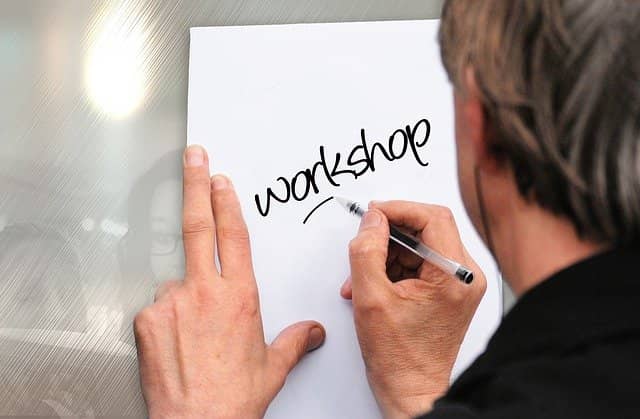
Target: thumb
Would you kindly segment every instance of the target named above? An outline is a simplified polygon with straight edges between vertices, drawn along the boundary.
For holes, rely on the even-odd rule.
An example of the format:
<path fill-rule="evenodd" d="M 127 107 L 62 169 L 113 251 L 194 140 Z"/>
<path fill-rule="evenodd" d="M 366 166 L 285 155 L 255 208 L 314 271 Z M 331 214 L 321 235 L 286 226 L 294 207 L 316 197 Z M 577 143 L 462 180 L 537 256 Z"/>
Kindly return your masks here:
<path fill-rule="evenodd" d="M 326 333 L 322 325 L 314 321 L 304 321 L 292 325 L 284 329 L 276 338 L 270 346 L 271 353 L 276 360 L 277 367 L 286 375 L 295 367 L 305 354 L 319 348 L 324 342 Z"/>
<path fill-rule="evenodd" d="M 386 265 L 388 254 L 389 226 L 385 216 L 379 211 L 374 209 L 367 212 L 363 217 L 358 234 L 350 243 L 349 252 L 353 295 L 357 294 L 361 296 L 383 289 L 389 285 L 389 281 L 386 271 Z"/>

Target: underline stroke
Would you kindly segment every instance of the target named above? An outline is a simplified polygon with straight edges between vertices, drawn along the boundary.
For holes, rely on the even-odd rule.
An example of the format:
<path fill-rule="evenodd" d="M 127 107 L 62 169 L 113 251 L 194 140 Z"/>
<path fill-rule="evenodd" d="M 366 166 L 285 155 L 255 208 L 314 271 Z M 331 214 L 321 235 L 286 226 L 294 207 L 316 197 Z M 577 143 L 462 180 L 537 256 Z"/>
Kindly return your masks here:
<path fill-rule="evenodd" d="M 303 222 L 303 224 L 306 224 L 308 220 L 314 212 L 320 208 L 320 207 L 334 199 L 334 197 L 332 196 L 323 201 L 314 208 L 311 211 L 306 217 Z"/>

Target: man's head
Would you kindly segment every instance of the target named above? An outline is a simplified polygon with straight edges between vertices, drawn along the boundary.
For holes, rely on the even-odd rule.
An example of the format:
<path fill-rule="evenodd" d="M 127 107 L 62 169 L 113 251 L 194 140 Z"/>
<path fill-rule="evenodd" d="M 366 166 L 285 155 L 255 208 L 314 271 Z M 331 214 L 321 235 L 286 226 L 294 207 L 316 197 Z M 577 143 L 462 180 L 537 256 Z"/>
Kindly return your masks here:
<path fill-rule="evenodd" d="M 498 215 L 504 202 L 501 196 L 509 184 L 522 201 L 539 207 L 571 222 L 582 239 L 598 243 L 623 244 L 640 241 L 640 0 L 447 0 L 444 6 L 440 36 L 443 61 L 455 88 L 456 122 L 460 185 L 466 207 L 476 226 L 483 233 L 475 170 L 490 180 L 482 183 L 489 213 Z"/>

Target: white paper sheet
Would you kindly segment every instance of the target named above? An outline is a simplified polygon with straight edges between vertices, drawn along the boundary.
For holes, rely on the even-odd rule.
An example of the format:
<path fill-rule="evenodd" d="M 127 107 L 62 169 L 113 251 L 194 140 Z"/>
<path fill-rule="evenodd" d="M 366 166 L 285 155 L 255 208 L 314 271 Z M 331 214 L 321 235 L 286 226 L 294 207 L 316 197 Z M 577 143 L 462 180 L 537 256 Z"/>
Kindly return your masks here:
<path fill-rule="evenodd" d="M 366 203 L 370 200 L 402 199 L 447 205 L 454 211 L 463 240 L 488 277 L 488 290 L 467 335 L 456 366 L 456 372 L 466 367 L 484 348 L 501 315 L 499 274 L 464 211 L 457 186 L 451 89 L 441 64 L 436 39 L 438 21 L 409 21 L 239 27 L 192 28 L 191 39 L 188 119 L 188 143 L 204 144 L 210 151 L 212 173 L 226 173 L 234 180 L 250 231 L 267 339 L 271 341 L 282 328 L 298 320 L 315 319 L 325 324 L 328 334 L 326 344 L 299 365 L 267 413 L 270 418 L 372 418 L 380 416 L 367 383 L 353 325 L 351 305 L 339 297 L 339 288 L 349 273 L 347 244 L 357 231 L 358 220 L 345 213 L 334 201 L 320 207 L 302 224 L 312 209 L 324 200 L 338 194 Z M 288 187 L 292 189 L 288 202 L 272 201 L 265 217 L 267 188 L 283 199 Z M 363 129 L 368 151 L 379 141 L 373 154 L 374 170 L 368 162 L 355 163 L 366 157 L 362 141 Z M 382 149 L 389 153 L 389 139 L 394 133 L 393 152 L 387 160 Z M 262 206 L 259 210 L 254 197 L 257 193 Z M 356 171 L 359 177 L 344 171 Z"/>

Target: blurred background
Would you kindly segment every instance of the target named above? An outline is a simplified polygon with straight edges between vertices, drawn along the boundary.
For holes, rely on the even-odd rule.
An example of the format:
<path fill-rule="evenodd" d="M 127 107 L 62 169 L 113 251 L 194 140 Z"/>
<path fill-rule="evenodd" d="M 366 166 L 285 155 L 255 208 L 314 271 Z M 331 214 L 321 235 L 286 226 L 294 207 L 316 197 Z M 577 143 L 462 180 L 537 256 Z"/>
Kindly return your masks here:
<path fill-rule="evenodd" d="M 181 178 L 181 151 L 186 142 L 189 27 L 203 26 L 438 18 L 443 0 L 193 0 L 175 1 L 153 0 L 1 0 L 0 5 L 0 383 L 0 416 L 146 416 L 139 390 L 131 322 L 136 311 L 151 301 L 156 282 L 182 275 L 183 263 L 180 236 Z"/>

